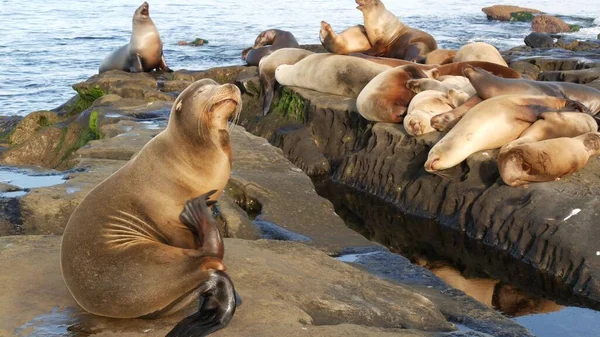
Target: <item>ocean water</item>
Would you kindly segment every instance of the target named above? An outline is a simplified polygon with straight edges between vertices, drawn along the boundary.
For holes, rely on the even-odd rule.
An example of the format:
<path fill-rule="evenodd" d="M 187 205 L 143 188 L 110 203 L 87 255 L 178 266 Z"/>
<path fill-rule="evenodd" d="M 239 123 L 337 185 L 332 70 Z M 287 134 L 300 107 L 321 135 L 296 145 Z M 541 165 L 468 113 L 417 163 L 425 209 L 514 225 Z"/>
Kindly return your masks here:
<path fill-rule="evenodd" d="M 50 0 L 0 0 L 0 115 L 24 115 L 32 111 L 53 108 L 63 103 L 74 94 L 71 85 L 96 74 L 100 62 L 108 53 L 128 42 L 131 29 L 131 16 L 142 0 L 105 0 L 98 2 L 67 0 L 62 1 Z M 203 69 L 216 66 L 242 64 L 239 51 L 251 45 L 259 32 L 269 28 L 279 28 L 292 31 L 301 43 L 319 43 L 320 20 L 327 20 L 337 31 L 362 22 L 362 17 L 353 0 L 228 0 L 224 1 L 150 0 L 150 13 L 162 37 L 166 61 L 172 69 Z M 487 20 L 480 8 L 494 4 L 513 4 L 535 8 L 549 13 L 565 16 L 566 22 L 579 24 L 584 28 L 574 36 L 584 38 L 595 38 L 600 31 L 600 0 L 543 1 L 432 0 L 407 1 L 387 0 L 385 5 L 408 24 L 427 31 L 435 37 L 441 47 L 454 48 L 471 41 L 482 40 L 505 49 L 521 44 L 530 29 L 530 23 L 502 23 Z M 181 40 L 191 41 L 197 37 L 209 40 L 209 44 L 201 47 L 178 46 L 177 42 Z"/>

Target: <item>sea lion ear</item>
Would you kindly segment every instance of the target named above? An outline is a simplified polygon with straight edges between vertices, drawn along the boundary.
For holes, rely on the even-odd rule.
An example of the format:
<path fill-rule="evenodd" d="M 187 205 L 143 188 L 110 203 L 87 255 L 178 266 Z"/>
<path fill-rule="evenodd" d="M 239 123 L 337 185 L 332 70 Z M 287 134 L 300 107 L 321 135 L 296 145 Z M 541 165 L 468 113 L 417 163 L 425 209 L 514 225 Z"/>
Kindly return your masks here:
<path fill-rule="evenodd" d="M 440 75 L 439 69 L 438 68 L 434 68 L 429 70 L 424 70 L 424 72 L 429 78 L 433 79 L 437 79 Z"/>

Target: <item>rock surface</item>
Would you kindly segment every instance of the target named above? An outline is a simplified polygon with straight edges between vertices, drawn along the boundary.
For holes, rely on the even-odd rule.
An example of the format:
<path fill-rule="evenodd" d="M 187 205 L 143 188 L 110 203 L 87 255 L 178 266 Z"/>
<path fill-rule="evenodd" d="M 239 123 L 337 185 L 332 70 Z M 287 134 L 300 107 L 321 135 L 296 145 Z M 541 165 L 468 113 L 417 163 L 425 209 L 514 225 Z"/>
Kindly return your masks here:
<path fill-rule="evenodd" d="M 528 13 L 537 14 L 541 14 L 542 12 L 538 10 L 516 6 L 504 5 L 493 5 L 495 6 L 486 7 L 481 10 L 486 14 L 486 15 L 489 20 L 511 21 L 511 13 L 523 12 Z"/>
<path fill-rule="evenodd" d="M 570 32 L 571 30 L 570 26 L 565 22 L 563 20 L 553 16 L 545 15 L 540 15 L 535 17 L 532 21 L 532 31 L 539 33 L 553 33 Z"/>

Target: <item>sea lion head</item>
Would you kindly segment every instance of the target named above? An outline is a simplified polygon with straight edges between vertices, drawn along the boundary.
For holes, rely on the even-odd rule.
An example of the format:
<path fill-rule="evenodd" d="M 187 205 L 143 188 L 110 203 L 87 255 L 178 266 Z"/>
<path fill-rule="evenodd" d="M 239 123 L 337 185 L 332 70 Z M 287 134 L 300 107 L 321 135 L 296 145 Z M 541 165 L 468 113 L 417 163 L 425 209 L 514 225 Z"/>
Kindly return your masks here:
<path fill-rule="evenodd" d="M 257 48 L 272 44 L 275 38 L 276 34 L 277 33 L 275 29 L 269 29 L 271 30 L 266 30 L 260 33 L 255 40 L 254 47 L 252 48 Z"/>
<path fill-rule="evenodd" d="M 135 20 L 139 20 L 148 19 L 149 17 L 149 6 L 148 2 L 144 2 L 143 4 L 139 6 L 135 12 L 134 17 Z"/>
<path fill-rule="evenodd" d="M 357 8 L 358 10 L 363 11 L 370 8 L 380 4 L 382 3 L 378 0 L 356 0 L 357 5 L 358 4 Z"/>
<path fill-rule="evenodd" d="M 175 101 L 172 108 L 168 128 L 172 132 L 176 132 L 193 143 L 204 143 L 208 140 L 224 146 L 229 145 L 229 119 L 233 120 L 232 126 L 238 120 L 242 105 L 240 90 L 233 84 L 220 85 L 212 79 L 202 79 L 195 82 L 183 91 Z"/>

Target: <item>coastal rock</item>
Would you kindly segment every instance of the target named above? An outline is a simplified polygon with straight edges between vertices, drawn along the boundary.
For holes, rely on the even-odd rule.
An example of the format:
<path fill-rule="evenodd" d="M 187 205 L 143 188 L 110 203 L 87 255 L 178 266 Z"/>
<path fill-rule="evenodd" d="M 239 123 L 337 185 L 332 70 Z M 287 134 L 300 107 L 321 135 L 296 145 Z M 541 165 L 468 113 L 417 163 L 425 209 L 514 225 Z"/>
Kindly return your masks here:
<path fill-rule="evenodd" d="M 556 45 L 553 37 L 547 34 L 534 32 L 526 36 L 524 40 L 525 44 L 530 47 L 535 48 L 554 48 Z"/>
<path fill-rule="evenodd" d="M 9 139 L 16 127 L 21 121 L 24 118 L 20 116 L 0 116 L 0 148 L 4 145 L 9 146 L 10 144 Z"/>
<path fill-rule="evenodd" d="M 523 61 L 516 61 L 518 62 L 514 62 L 510 63 L 510 68 L 511 68 L 528 77 L 533 80 L 537 80 L 539 75 L 541 72 L 540 68 L 533 64 L 529 62 Z"/>
<path fill-rule="evenodd" d="M 565 22 L 563 20 L 553 16 L 545 15 L 540 15 L 535 17 L 532 21 L 532 31 L 540 33 L 553 33 L 570 32 L 571 30 L 570 26 Z"/>
<path fill-rule="evenodd" d="M 488 20 L 492 20 L 509 21 L 511 20 L 511 13 L 523 12 L 527 13 L 536 14 L 541 14 L 542 12 L 538 10 L 516 6 L 502 5 L 493 5 L 495 6 L 486 7 L 481 10 L 487 15 Z"/>
<path fill-rule="evenodd" d="M 540 74 L 539 80 L 546 81 L 560 81 L 567 82 L 584 84 L 592 82 L 600 78 L 600 67 L 591 68 L 578 70 L 552 71 L 545 71 Z"/>
<path fill-rule="evenodd" d="M 428 299 L 400 286 L 384 281 L 329 257 L 320 251 L 295 243 L 225 239 L 226 253 L 225 260 L 228 272 L 243 300 L 229 326 L 214 336 L 324 336 L 432 336 L 427 331 L 450 331 L 454 329 Z M 183 316 L 195 312 L 198 304 L 194 303 L 179 314 L 155 320 L 141 319 L 120 320 L 99 317 L 82 312 L 70 295 L 63 282 L 59 264 L 60 237 L 50 236 L 0 237 L 0 266 L 5 272 L 0 277 L 4 288 L 3 304 L 0 308 L 0 335 L 41 334 L 45 331 L 64 333 L 68 331 L 121 336 L 164 336 Z"/>
<path fill-rule="evenodd" d="M 73 85 L 74 89 L 79 92 L 88 92 L 94 89 L 99 89 L 105 94 L 115 94 L 125 98 L 142 99 L 150 101 L 161 100 L 170 101 L 174 101 L 175 97 L 158 91 L 157 82 L 153 75 L 146 73 L 129 73 L 119 70 L 113 70 L 95 75 L 83 82 Z"/>
<path fill-rule="evenodd" d="M 10 143 L 16 145 L 23 143 L 25 141 L 39 130 L 50 125 L 54 124 L 58 121 L 58 117 L 55 112 L 45 111 L 37 111 L 29 114 L 22 120 L 18 124 L 9 138 Z"/>

